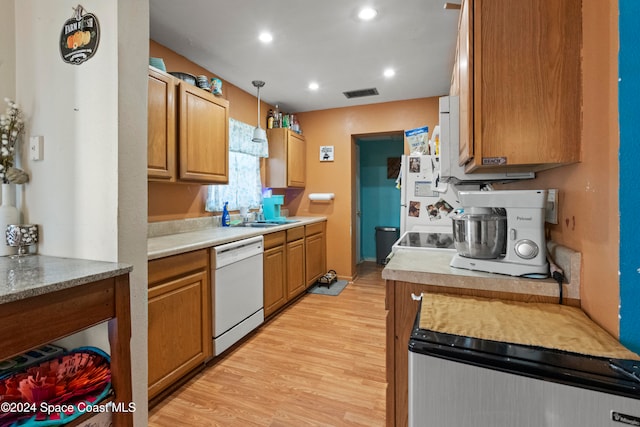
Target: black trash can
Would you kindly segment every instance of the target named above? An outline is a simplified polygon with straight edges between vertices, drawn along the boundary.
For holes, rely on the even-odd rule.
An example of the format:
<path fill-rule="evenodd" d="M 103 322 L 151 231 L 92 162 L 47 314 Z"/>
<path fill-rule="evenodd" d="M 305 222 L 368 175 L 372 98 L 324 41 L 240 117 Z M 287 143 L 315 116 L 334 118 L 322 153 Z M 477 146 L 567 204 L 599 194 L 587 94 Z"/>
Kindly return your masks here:
<path fill-rule="evenodd" d="M 387 256 L 390 254 L 393 244 L 399 239 L 399 227 L 378 226 L 375 227 L 376 239 L 376 260 L 377 264 L 386 265 Z"/>

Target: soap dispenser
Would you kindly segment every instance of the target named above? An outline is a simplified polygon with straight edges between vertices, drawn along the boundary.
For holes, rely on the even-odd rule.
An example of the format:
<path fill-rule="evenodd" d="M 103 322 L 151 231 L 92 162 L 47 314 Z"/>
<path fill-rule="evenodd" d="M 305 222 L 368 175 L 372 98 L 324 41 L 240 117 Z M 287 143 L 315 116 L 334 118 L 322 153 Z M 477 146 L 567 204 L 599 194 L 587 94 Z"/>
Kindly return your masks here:
<path fill-rule="evenodd" d="M 227 227 L 230 226 L 230 215 L 228 211 L 228 202 L 225 202 L 224 204 L 222 216 L 222 225 L 223 227 Z"/>

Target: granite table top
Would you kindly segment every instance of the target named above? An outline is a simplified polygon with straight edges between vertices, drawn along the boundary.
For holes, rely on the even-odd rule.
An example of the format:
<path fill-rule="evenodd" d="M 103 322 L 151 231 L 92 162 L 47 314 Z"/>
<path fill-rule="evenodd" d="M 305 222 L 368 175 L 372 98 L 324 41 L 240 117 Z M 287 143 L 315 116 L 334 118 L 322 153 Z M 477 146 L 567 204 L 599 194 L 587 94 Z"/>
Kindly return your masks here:
<path fill-rule="evenodd" d="M 132 272 L 132 266 L 128 264 L 109 262 L 35 255 L 29 255 L 20 258 L 0 257 L 0 304 L 16 301 L 82 285 Z"/>

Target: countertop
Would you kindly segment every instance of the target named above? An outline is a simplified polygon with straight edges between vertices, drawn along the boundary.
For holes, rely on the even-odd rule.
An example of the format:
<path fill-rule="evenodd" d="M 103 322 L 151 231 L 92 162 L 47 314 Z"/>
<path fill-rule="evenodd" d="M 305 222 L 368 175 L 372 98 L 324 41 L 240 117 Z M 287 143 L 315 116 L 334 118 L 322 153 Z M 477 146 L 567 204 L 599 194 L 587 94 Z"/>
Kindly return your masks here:
<path fill-rule="evenodd" d="M 456 251 L 428 250 L 413 250 L 399 249 L 391 258 L 383 270 L 382 277 L 387 280 L 391 280 L 430 285 L 525 294 L 558 297 L 558 283 L 552 279 L 531 279 L 469 270 L 451 267 L 449 264 Z M 565 298 L 580 300 L 579 272 L 580 268 L 580 254 L 564 247 L 554 246 L 555 262 L 564 270 L 569 282 L 564 284 L 563 290 Z"/>
<path fill-rule="evenodd" d="M 127 264 L 36 255 L 30 255 L 20 258 L 0 257 L 0 304 L 7 303 L 78 286 L 132 272 L 132 266 Z"/>
<path fill-rule="evenodd" d="M 177 232 L 148 238 L 148 259 L 151 260 L 223 244 L 247 238 L 266 234 L 324 221 L 328 218 L 323 216 L 311 217 L 293 216 L 295 217 L 288 217 L 287 220 L 294 220 L 299 222 L 290 223 L 268 227 L 244 227 L 240 226 L 224 227 L 214 227 L 211 219 L 211 227 L 189 231 Z"/>

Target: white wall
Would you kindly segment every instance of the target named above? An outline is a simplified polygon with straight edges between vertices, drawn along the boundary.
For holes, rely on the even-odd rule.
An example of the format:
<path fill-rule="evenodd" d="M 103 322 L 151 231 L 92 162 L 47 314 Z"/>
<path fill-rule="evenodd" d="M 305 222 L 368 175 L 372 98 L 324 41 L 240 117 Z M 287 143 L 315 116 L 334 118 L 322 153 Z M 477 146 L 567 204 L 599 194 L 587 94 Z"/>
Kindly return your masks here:
<path fill-rule="evenodd" d="M 24 186 L 25 196 L 22 211 L 25 220 L 40 225 L 40 238 L 38 249 L 40 254 L 113 261 L 117 260 L 118 154 L 118 57 L 117 6 L 114 2 L 90 1 L 82 5 L 98 17 L 102 34 L 96 56 L 81 65 L 66 64 L 62 61 L 58 44 L 62 26 L 73 14 L 72 6 L 78 5 L 69 1 L 26 0 L 16 2 L 16 78 L 18 101 L 30 117 L 28 135 L 44 135 L 44 160 L 23 162 L 23 166 L 31 176 L 30 184 Z"/>
<path fill-rule="evenodd" d="M 4 112 L 6 106 L 4 103 L 5 96 L 15 100 L 15 48 L 14 23 L 15 19 L 14 12 L 14 0 L 0 0 L 0 9 L 3 13 L 0 13 L 0 100 L 2 104 L 0 111 Z"/>
<path fill-rule="evenodd" d="M 83 8 L 97 16 L 102 31 L 96 56 L 79 66 L 62 62 L 58 45 L 62 25 L 72 16 L 77 0 L 15 0 L 15 95 L 28 119 L 26 136 L 44 135 L 44 160 L 31 162 L 24 154 L 22 166 L 30 175 L 30 183 L 21 186 L 23 201 L 21 208 L 24 220 L 41 225 L 41 239 L 37 249 L 44 255 L 124 262 L 134 266 L 131 282 L 133 396 L 136 404 L 135 425 L 147 425 L 147 398 L 146 223 L 147 219 L 146 174 L 146 101 L 148 50 L 148 0 L 120 0 L 116 1 L 86 0 L 82 2 Z M 72 338 L 85 344 L 105 346 L 107 328 L 103 326 Z"/>

